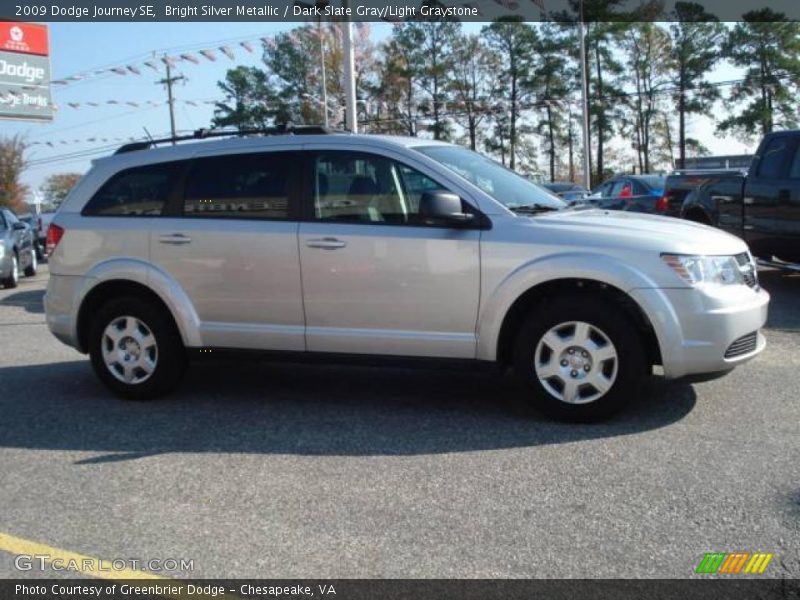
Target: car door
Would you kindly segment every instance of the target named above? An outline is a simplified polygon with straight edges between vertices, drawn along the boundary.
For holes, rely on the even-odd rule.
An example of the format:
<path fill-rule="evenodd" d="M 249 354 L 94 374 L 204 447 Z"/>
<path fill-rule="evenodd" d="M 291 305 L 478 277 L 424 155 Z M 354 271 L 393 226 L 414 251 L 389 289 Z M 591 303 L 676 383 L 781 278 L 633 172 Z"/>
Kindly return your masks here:
<path fill-rule="evenodd" d="M 774 255 L 780 259 L 786 261 L 800 263 L 800 140 L 793 138 L 792 159 L 790 165 L 787 184 L 783 193 L 779 192 L 776 224 L 779 228 Z"/>
<path fill-rule="evenodd" d="M 32 251 L 32 243 L 27 229 L 24 225 L 12 211 L 5 209 L 1 212 L 3 212 L 6 224 L 9 230 L 9 234 L 15 246 L 18 250 L 19 258 L 19 269 L 22 270 L 30 264 Z"/>
<path fill-rule="evenodd" d="M 297 154 L 287 151 L 272 151 L 198 156 L 186 168 L 183 184 L 171 202 L 170 214 L 155 220 L 151 233 L 151 259 L 189 298 L 197 314 L 202 341 L 206 346 L 293 351 L 305 351 L 302 299 L 297 242 Z"/>
<path fill-rule="evenodd" d="M 338 150 L 321 150 L 307 153 L 308 180 L 312 181 L 307 196 L 307 216 L 299 227 L 299 240 L 308 351 L 473 358 L 476 352 L 476 325 L 480 287 L 479 230 L 425 225 L 418 215 L 420 197 L 425 190 L 448 189 L 432 175 L 393 158 L 373 153 Z"/>
<path fill-rule="evenodd" d="M 743 221 L 744 237 L 755 255 L 768 258 L 775 254 L 780 244 L 776 233 L 782 228 L 779 219 L 779 203 L 789 201 L 791 185 L 788 172 L 793 153 L 793 142 L 790 136 L 775 135 L 767 143 L 759 158 L 755 172 L 747 175 L 744 192 L 744 210 Z"/>

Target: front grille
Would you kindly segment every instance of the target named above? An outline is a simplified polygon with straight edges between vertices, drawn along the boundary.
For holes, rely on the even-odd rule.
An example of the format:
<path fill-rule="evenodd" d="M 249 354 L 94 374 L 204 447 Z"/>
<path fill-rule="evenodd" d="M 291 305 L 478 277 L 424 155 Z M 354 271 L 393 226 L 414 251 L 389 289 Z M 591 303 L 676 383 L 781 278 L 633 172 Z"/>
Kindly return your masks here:
<path fill-rule="evenodd" d="M 755 263 L 747 252 L 741 253 L 734 257 L 739 267 L 746 285 L 751 288 L 756 288 L 758 285 L 758 281 Z"/>
<path fill-rule="evenodd" d="M 757 332 L 753 332 L 737 339 L 729 346 L 724 355 L 725 358 L 732 358 L 750 353 L 756 349 L 757 341 Z"/>

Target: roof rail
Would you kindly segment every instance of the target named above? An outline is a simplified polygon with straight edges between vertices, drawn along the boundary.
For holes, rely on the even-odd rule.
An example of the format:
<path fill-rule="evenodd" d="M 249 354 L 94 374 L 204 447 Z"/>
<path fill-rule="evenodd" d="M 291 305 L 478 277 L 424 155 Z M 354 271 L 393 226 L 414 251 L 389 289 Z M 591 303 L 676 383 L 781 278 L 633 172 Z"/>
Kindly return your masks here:
<path fill-rule="evenodd" d="M 289 123 L 277 127 L 227 130 L 217 130 L 202 128 L 195 130 L 193 134 L 156 139 L 151 139 L 133 142 L 125 144 L 116 150 L 115 154 L 144 150 L 160 144 L 221 137 L 240 137 L 256 135 L 306 135 L 347 133 L 347 131 L 334 129 L 314 125 L 296 126 Z"/>

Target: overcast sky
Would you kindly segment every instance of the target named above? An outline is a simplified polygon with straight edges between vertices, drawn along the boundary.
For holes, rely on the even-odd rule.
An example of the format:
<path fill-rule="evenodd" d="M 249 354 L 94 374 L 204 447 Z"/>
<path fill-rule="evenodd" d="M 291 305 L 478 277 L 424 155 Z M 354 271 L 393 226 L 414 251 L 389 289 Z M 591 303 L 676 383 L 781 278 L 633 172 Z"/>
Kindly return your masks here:
<path fill-rule="evenodd" d="M 218 23 L 187 22 L 183 23 L 50 23 L 52 74 L 54 80 L 105 67 L 139 65 L 149 57 L 228 45 L 236 54 L 233 62 L 217 50 L 215 63 L 201 57 L 198 65 L 183 61 L 177 64 L 177 70 L 187 80 L 175 88 L 177 129 L 188 130 L 208 126 L 213 113 L 213 105 L 188 106 L 185 101 L 199 102 L 222 99 L 216 84 L 233 65 L 259 65 L 261 52 L 258 39 L 294 27 L 297 23 Z M 86 79 L 66 86 L 53 86 L 54 103 L 60 106 L 52 123 L 38 123 L 3 121 L 1 129 L 4 134 L 24 133 L 30 142 L 40 142 L 30 148 L 29 159 L 35 163 L 26 171 L 23 181 L 37 189 L 49 174 L 67 171 L 86 171 L 92 157 L 69 158 L 63 155 L 105 146 L 119 145 L 123 142 L 90 142 L 87 138 L 142 138 L 145 128 L 154 136 L 169 134 L 169 119 L 167 105 L 132 107 L 123 102 L 166 102 L 166 90 L 155 82 L 163 76 L 145 67 L 141 69 L 141 75 L 130 73 L 126 76 L 110 74 Z M 733 139 L 717 137 L 710 119 L 691 119 L 689 135 L 698 138 L 715 154 L 736 154 L 754 150 Z M 724 65 L 711 74 L 709 80 L 720 81 L 735 78 L 738 72 Z M 391 25 L 370 23 L 373 39 L 381 39 L 391 31 Z M 254 52 L 250 54 L 239 44 L 243 41 L 253 41 Z M 36 165 L 35 161 L 50 158 L 56 161 Z M 477 30 L 481 24 L 465 24 L 465 28 Z M 102 103 L 98 108 L 84 104 L 89 101 Z M 119 105 L 102 105 L 109 100 L 119 101 Z M 69 106 L 69 102 L 82 104 L 77 109 Z M 49 140 L 55 147 L 42 145 Z"/>

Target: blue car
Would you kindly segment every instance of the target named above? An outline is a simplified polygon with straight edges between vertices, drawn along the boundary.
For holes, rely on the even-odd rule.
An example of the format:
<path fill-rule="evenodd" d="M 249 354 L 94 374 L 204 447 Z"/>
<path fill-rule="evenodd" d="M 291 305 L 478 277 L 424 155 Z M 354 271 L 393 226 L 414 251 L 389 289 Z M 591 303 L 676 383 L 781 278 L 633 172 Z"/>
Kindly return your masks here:
<path fill-rule="evenodd" d="M 666 177 L 654 175 L 620 175 L 612 178 L 594 189 L 585 201 L 590 204 L 599 208 L 656 214 L 664 214 L 669 207 L 669 203 L 664 194 Z"/>

